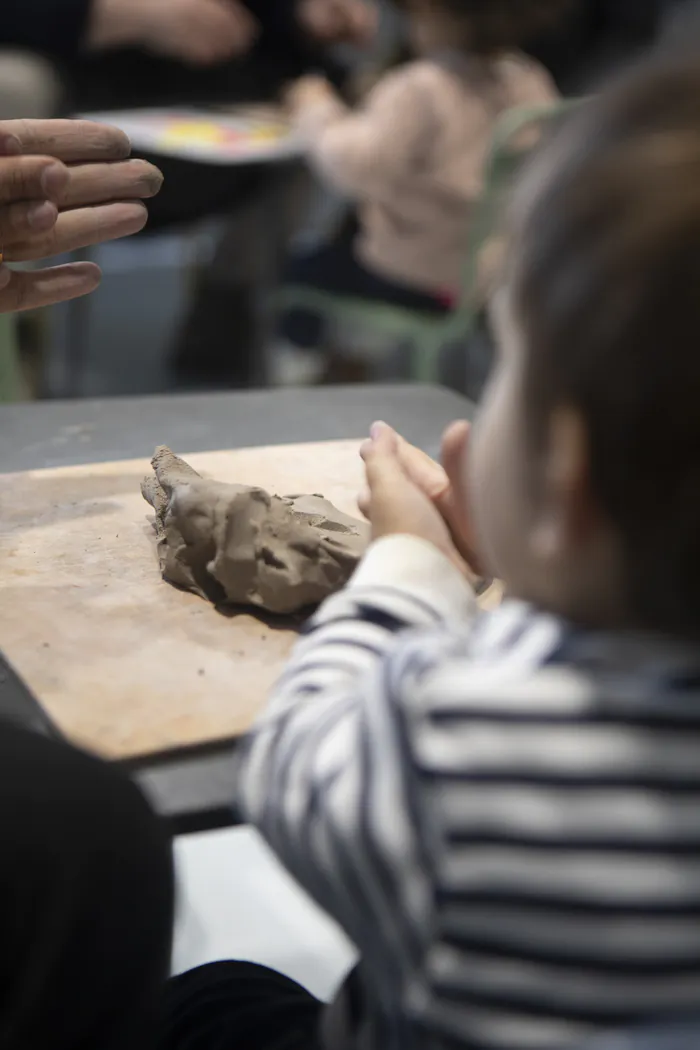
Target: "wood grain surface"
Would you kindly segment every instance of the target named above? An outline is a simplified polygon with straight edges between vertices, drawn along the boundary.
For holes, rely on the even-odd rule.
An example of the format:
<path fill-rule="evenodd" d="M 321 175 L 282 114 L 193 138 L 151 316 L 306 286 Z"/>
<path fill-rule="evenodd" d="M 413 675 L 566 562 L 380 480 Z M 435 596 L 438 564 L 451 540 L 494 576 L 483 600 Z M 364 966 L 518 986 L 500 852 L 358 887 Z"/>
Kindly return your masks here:
<path fill-rule="evenodd" d="M 150 465 L 147 459 L 0 475 L 0 641 L 6 653 L 64 735 L 112 759 L 127 759 L 235 738 L 250 726 L 294 641 L 294 624 L 267 621 L 237 610 L 224 616 L 201 599 L 170 587 L 160 579 L 150 512 L 138 488 Z M 200 472 L 217 480 L 259 485 L 275 493 L 320 492 L 346 512 L 357 513 L 355 498 L 363 475 L 355 441 L 199 453 L 185 458 Z"/>

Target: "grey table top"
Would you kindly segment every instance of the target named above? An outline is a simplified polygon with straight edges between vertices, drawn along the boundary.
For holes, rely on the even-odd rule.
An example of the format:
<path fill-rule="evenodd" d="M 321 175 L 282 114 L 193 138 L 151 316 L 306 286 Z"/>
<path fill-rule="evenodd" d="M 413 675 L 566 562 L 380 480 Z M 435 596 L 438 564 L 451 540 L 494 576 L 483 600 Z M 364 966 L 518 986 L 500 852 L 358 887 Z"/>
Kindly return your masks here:
<path fill-rule="evenodd" d="M 157 444 L 166 443 L 183 453 L 225 448 L 362 437 L 375 419 L 384 419 L 398 428 L 408 439 L 434 454 L 444 427 L 455 418 L 470 417 L 471 405 L 462 397 L 441 388 L 416 385 L 383 385 L 296 390 L 33 403 L 0 406 L 0 471 L 8 472 L 148 456 Z M 130 770 L 160 811 L 179 832 L 225 825 L 234 821 L 231 769 L 234 749 L 228 744 L 142 762 Z M 8 687 L 6 704 L 0 689 L 0 713 L 17 718 L 23 702 L 13 687 L 11 701 Z M 36 706 L 26 693 L 26 724 L 36 727 Z"/>
<path fill-rule="evenodd" d="M 6 472 L 148 456 L 157 444 L 167 444 L 182 452 L 199 452 L 213 449 L 353 438 L 366 434 L 371 423 L 379 417 L 397 426 L 409 440 L 426 448 L 435 448 L 443 425 L 469 411 L 468 401 L 451 392 L 435 387 L 412 385 L 378 385 L 275 391 L 92 400 L 34 402 L 0 406 L 0 471 Z"/>

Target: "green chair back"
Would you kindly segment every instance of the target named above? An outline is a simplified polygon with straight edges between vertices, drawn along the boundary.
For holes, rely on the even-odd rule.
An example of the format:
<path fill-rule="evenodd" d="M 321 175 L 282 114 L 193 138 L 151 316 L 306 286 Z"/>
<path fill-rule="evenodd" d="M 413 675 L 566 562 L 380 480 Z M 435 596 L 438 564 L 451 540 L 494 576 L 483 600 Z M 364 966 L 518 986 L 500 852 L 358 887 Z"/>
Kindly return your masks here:
<path fill-rule="evenodd" d="M 490 243 L 503 232 L 503 220 L 508 204 L 508 197 L 517 178 L 533 152 L 540 144 L 555 123 L 580 104 L 580 100 L 561 100 L 557 103 L 544 106 L 514 108 L 504 113 L 497 123 L 485 170 L 482 194 L 472 214 L 468 252 L 462 287 L 463 303 L 467 309 L 476 302 L 477 308 L 481 306 L 478 293 L 483 280 L 481 275 L 483 256 Z"/>
<path fill-rule="evenodd" d="M 24 389 L 19 362 L 17 347 L 15 318 L 8 314 L 0 314 L 0 402 L 8 402 L 21 400 L 24 395 Z"/>

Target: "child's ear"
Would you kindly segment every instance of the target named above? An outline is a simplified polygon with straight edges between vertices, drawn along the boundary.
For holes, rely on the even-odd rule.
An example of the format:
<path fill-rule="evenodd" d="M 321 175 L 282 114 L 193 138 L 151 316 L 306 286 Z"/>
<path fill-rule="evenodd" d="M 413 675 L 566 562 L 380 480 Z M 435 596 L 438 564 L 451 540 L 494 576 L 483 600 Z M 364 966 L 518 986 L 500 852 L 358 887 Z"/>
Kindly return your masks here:
<path fill-rule="evenodd" d="M 542 474 L 540 511 L 532 537 L 534 551 L 540 560 L 553 562 L 564 552 L 580 546 L 588 540 L 597 522 L 597 515 L 590 485 L 588 435 L 581 414 L 572 407 L 560 407 L 553 412 L 550 421 Z"/>

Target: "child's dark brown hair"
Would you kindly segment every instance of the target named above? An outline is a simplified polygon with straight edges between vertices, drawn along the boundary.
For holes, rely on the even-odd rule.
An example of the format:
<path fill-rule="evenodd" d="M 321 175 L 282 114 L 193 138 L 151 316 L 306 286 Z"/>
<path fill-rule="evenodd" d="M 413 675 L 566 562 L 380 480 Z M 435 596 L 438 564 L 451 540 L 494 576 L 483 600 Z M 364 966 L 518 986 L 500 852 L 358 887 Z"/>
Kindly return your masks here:
<path fill-rule="evenodd" d="M 666 56 L 633 70 L 599 98 L 583 104 L 534 163 L 516 198 L 511 256 L 512 310 L 521 330 L 525 355 L 527 407 L 534 441 L 542 441 L 552 409 L 568 405 L 580 412 L 588 433 L 591 485 L 597 500 L 619 536 L 625 567 L 629 612 L 639 625 L 700 638 L 700 54 Z M 541 179 L 532 201 L 529 189 Z"/>
<path fill-rule="evenodd" d="M 463 46 L 473 53 L 487 55 L 519 48 L 531 42 L 541 33 L 557 22 L 571 6 L 571 0 L 399 0 L 399 5 L 405 9 L 445 14 L 453 21 L 457 30 L 455 38 L 456 46 Z M 464 33 L 458 30 L 463 25 Z"/>

